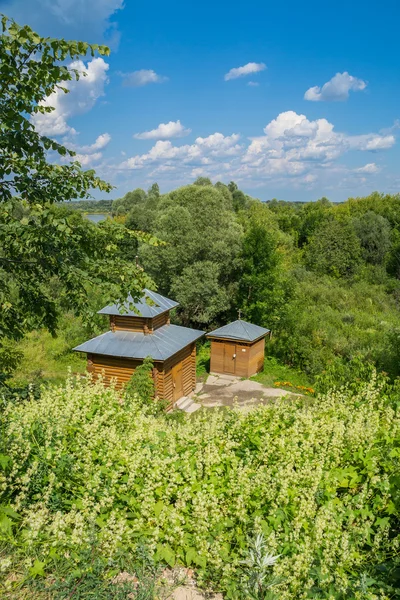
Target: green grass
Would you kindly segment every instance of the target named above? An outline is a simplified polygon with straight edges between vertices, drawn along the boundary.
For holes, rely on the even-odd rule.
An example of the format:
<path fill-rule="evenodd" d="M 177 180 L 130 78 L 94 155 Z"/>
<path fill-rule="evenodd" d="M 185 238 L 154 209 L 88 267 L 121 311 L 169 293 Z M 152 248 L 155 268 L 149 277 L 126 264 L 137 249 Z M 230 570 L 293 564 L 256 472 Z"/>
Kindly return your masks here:
<path fill-rule="evenodd" d="M 263 371 L 250 378 L 268 387 L 272 387 L 279 382 L 280 384 L 276 386 L 284 389 L 293 390 L 293 387 L 302 386 L 308 388 L 312 388 L 313 386 L 312 381 L 308 378 L 306 374 L 299 370 L 293 368 L 281 363 L 274 357 L 266 357 L 264 363 Z"/>
<path fill-rule="evenodd" d="M 53 338 L 47 330 L 37 330 L 28 334 L 16 345 L 17 349 L 23 353 L 23 357 L 13 375 L 11 383 L 17 386 L 22 386 L 34 382 L 41 382 L 62 383 L 65 379 L 70 368 L 73 373 L 84 372 L 86 367 L 86 356 L 72 351 L 73 347 L 93 336 L 85 330 L 80 319 L 71 314 L 65 314 L 61 320 L 57 336 Z"/>
<path fill-rule="evenodd" d="M 42 330 L 29 333 L 17 347 L 23 352 L 23 357 L 14 374 L 12 381 L 18 385 L 24 385 L 37 380 L 41 380 L 50 381 L 54 383 L 60 383 L 67 377 L 69 367 L 74 372 L 85 372 L 86 360 L 85 356 L 71 351 L 71 346 L 61 333 L 57 338 L 53 338 L 47 331 Z"/>

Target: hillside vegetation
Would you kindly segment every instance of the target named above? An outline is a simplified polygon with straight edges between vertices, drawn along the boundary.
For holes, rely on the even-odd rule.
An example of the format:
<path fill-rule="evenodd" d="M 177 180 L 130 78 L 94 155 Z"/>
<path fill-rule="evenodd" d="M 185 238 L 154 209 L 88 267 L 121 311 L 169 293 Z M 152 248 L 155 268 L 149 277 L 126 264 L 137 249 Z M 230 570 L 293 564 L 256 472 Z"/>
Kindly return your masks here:
<path fill-rule="evenodd" d="M 246 414 L 236 411 L 206 411 L 178 424 L 163 416 L 153 417 L 134 394 L 121 395 L 113 389 L 69 379 L 64 386 L 45 390 L 39 400 L 5 406 L 1 419 L 1 493 L 2 566 L 7 589 L 23 581 L 33 589 L 52 589 L 63 572 L 76 573 L 64 595 L 53 597 L 66 598 L 90 577 L 92 563 L 82 558 L 89 555 L 103 557 L 102 579 L 106 581 L 117 573 L 121 552 L 139 558 L 144 545 L 157 562 L 188 565 L 197 569 L 199 581 L 225 592 L 227 598 L 248 598 L 245 588 L 257 567 L 245 567 L 242 562 L 248 555 L 249 539 L 262 532 L 269 553 L 278 557 L 268 573 L 272 596 L 254 596 L 294 600 L 309 598 L 343 599 L 347 598 L 382 599 L 396 595 L 399 544 L 398 517 L 400 493 L 399 465 L 400 439 L 398 391 L 372 374 L 372 380 L 354 391 L 340 390 L 319 397 L 317 401 L 307 398 L 260 407 Z"/>

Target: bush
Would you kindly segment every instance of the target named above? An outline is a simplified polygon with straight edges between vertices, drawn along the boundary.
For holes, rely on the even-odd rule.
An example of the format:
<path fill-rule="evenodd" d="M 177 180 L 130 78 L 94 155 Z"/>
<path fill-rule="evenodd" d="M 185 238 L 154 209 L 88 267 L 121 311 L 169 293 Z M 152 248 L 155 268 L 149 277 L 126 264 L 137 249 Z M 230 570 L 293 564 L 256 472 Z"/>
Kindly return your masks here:
<path fill-rule="evenodd" d="M 134 395 L 128 400 L 112 388 L 69 379 L 64 387 L 43 390 L 40 400 L 8 405 L 1 417 L 2 434 L 0 440 L 1 538 L 26 557 L 27 569 L 40 560 L 44 574 L 51 573 L 58 558 L 83 552 L 95 541 L 102 557 L 113 560 L 121 548 L 135 555 L 140 545 L 148 546 L 156 562 L 181 563 L 196 567 L 200 581 L 210 581 L 225 591 L 227 598 L 238 598 L 242 560 L 247 557 L 248 536 L 263 533 L 268 553 L 281 555 L 271 570 L 271 577 L 281 579 L 275 590 L 280 600 L 296 600 L 304 598 L 359 598 L 365 600 L 390 598 L 400 542 L 398 523 L 400 490 L 399 469 L 400 425 L 398 392 L 374 375 L 369 383 L 359 383 L 356 390 L 339 390 L 314 399 L 277 400 L 274 405 L 260 406 L 247 414 L 236 410 L 201 411 L 180 425 L 148 414 Z M 360 583 L 368 590 L 360 596 Z"/>

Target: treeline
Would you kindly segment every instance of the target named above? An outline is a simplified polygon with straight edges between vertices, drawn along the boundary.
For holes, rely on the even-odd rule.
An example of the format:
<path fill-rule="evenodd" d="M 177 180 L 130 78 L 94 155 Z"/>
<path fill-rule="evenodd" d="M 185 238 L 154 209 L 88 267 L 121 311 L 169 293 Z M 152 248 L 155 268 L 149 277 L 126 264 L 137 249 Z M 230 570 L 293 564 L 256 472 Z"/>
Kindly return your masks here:
<path fill-rule="evenodd" d="M 274 201 L 263 203 L 245 194 L 232 182 L 227 185 L 200 178 L 194 184 L 182 187 L 167 194 L 160 194 L 158 185 L 154 183 L 147 192 L 137 189 L 114 201 L 111 210 L 129 229 L 146 231 L 166 243 L 157 246 L 139 245 L 137 249 L 140 262 L 156 283 L 160 292 L 175 298 L 180 302 L 177 321 L 195 327 L 210 328 L 236 318 L 239 307 L 245 319 L 270 328 L 273 334 L 269 352 L 291 365 L 302 369 L 315 378 L 328 371 L 336 383 L 353 376 L 362 361 L 370 361 L 394 377 L 400 374 L 400 329 L 399 324 L 400 276 L 400 196 L 375 193 L 365 198 L 351 198 L 342 204 L 333 204 L 325 198 L 309 203 Z"/>

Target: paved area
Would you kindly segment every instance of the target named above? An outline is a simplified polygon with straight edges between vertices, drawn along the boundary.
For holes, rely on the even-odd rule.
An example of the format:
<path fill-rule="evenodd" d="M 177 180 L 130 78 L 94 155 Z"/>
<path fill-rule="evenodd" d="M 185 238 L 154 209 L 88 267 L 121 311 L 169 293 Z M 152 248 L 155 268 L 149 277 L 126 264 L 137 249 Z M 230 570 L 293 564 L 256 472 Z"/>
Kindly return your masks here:
<path fill-rule="evenodd" d="M 234 376 L 210 374 L 205 383 L 198 383 L 193 394 L 178 401 L 177 407 L 186 412 L 194 412 L 202 407 L 210 408 L 220 406 L 231 406 L 236 405 L 244 409 L 260 404 L 266 403 L 276 398 L 283 396 L 298 395 L 279 388 L 271 387 L 267 387 L 258 382 L 247 379 L 242 379 Z"/>
<path fill-rule="evenodd" d="M 242 379 L 234 376 L 211 374 L 205 383 L 197 385 L 194 396 L 195 401 L 205 407 L 226 406 L 232 406 L 236 404 L 240 407 L 249 407 L 267 402 L 282 396 L 294 395 L 286 390 L 273 387 L 267 387 L 260 383 L 247 379 Z"/>

